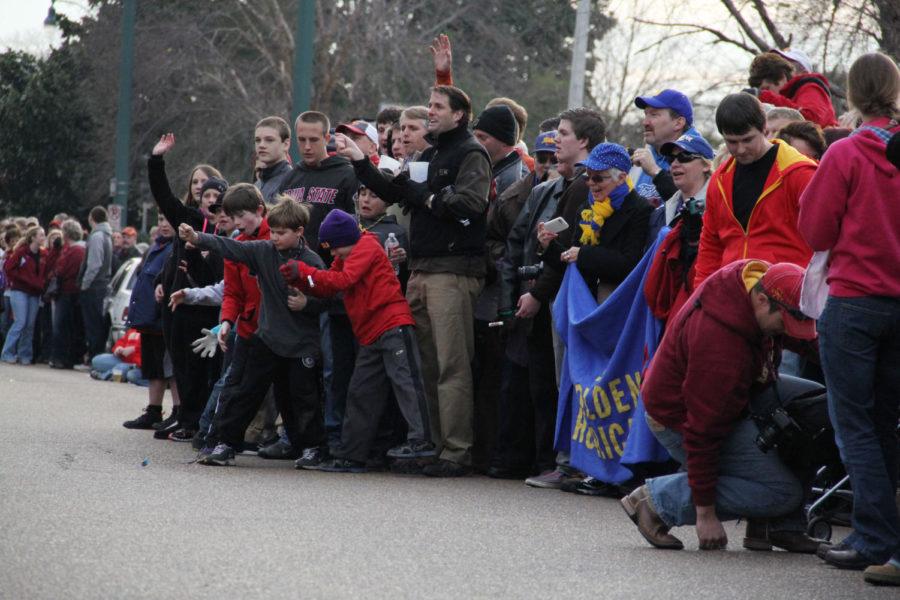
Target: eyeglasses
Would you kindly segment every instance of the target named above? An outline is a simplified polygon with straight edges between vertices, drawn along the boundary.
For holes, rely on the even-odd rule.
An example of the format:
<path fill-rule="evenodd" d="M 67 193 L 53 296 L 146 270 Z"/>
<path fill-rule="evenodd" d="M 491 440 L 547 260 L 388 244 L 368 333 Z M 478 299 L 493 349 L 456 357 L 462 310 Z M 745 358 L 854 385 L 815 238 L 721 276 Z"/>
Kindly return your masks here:
<path fill-rule="evenodd" d="M 609 180 L 613 180 L 613 176 L 609 175 L 602 175 L 597 173 L 593 174 L 589 174 L 588 172 L 584 172 L 583 176 L 585 180 L 595 183 L 602 183 Z"/>
<path fill-rule="evenodd" d="M 700 154 L 696 153 L 687 153 L 683 152 L 676 155 L 671 156 L 670 161 L 674 162 L 687 163 L 704 157 Z"/>
<path fill-rule="evenodd" d="M 557 164 L 556 154 L 542 151 L 535 154 L 535 162 L 541 164 Z"/>
<path fill-rule="evenodd" d="M 781 308 L 786 312 L 793 318 L 798 321 L 802 322 L 812 320 L 810 317 L 806 315 L 798 309 L 790 307 L 768 295 L 767 296 L 770 302 Z"/>

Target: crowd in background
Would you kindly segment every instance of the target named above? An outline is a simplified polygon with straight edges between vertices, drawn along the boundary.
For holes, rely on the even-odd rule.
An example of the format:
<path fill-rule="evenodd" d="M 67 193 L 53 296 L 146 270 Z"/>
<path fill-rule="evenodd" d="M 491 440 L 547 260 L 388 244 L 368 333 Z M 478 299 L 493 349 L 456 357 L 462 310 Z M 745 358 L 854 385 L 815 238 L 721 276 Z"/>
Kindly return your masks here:
<path fill-rule="evenodd" d="M 23 365 L 44 362 L 57 369 L 83 368 L 99 379 L 117 378 L 148 387 L 149 405 L 127 428 L 153 430 L 154 437 L 193 444 L 200 465 L 232 465 L 239 453 L 292 461 L 298 469 L 354 473 L 386 469 L 399 473 L 451 478 L 481 472 L 491 477 L 524 480 L 529 486 L 620 498 L 647 541 L 658 547 L 680 548 L 669 527 L 695 523 L 702 548 L 724 547 L 718 519 L 784 516 L 754 511 L 763 487 L 731 486 L 725 452 L 746 413 L 751 388 L 789 374 L 825 383 L 837 445 L 855 491 L 852 536 L 839 544 L 821 544 L 795 529 L 749 528 L 744 547 L 818 553 L 829 565 L 866 571 L 867 582 L 900 584 L 900 523 L 896 507 L 900 340 L 900 176 L 897 165 L 900 74 L 894 61 L 882 54 L 866 54 L 851 66 L 847 92 L 851 109 L 837 117 L 833 87 L 801 51 L 773 51 L 756 56 L 749 68 L 748 89 L 722 98 L 714 122 L 725 143 L 715 150 L 695 126 L 691 99 L 673 88 L 635 98 L 646 146 L 629 149 L 608 139 L 603 115 L 587 107 L 544 116 L 530 151 L 523 137 L 531 115 L 512 98 L 493 98 L 474 119 L 471 101 L 453 79 L 450 41 L 442 35 L 432 44 L 436 78 L 426 105 L 383 108 L 373 120 L 349 119 L 335 127 L 321 111 L 305 111 L 292 125 L 276 115 L 262 118 L 254 128 L 256 181 L 231 185 L 215 167 L 199 163 L 176 191 L 170 186 L 164 157 L 176 144 L 175 134 L 162 135 L 148 161 L 150 188 L 160 214 L 147 246 L 139 247 L 133 227 L 114 232 L 102 207 L 91 208 L 86 224 L 60 213 L 45 228 L 33 217 L 0 221 L 3 270 L 2 361 Z M 656 248 L 644 293 L 652 312 L 666 327 L 659 358 L 651 362 L 644 397 L 648 425 L 674 460 L 637 467 L 631 480 L 613 483 L 578 472 L 555 442 L 566 343 L 552 306 L 568 272 L 577 269 L 598 304 L 611 297 L 651 248 Z M 745 360 L 732 359 L 729 344 L 697 374 L 688 357 L 698 346 L 724 343 L 714 336 L 700 337 L 688 320 L 697 311 L 708 313 L 754 350 Z M 102 303 L 119 264 L 140 256 L 127 316 L 128 331 L 111 341 Z M 800 309 L 800 283 L 815 252 L 827 253 L 830 295 L 817 327 Z M 739 268 L 744 309 L 712 295 Z M 776 496 L 796 510 L 806 495 Z M 687 384 L 715 392 L 701 400 Z M 168 416 L 162 410 L 167 389 L 173 401 Z M 288 156 L 292 142 L 301 159 L 294 165 Z"/>

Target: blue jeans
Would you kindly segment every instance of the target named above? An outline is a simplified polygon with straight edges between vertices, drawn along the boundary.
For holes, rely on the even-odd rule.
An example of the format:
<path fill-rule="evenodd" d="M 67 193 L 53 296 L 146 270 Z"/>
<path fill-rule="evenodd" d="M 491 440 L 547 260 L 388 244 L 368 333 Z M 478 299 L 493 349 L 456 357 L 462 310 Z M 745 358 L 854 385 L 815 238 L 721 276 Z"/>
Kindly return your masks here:
<path fill-rule="evenodd" d="M 41 297 L 16 290 L 9 290 L 9 296 L 10 304 L 14 320 L 8 331 L 0 357 L 3 361 L 14 362 L 18 359 L 21 364 L 31 364 L 33 357 L 33 342 L 34 328 Z"/>
<path fill-rule="evenodd" d="M 829 414 L 835 430 L 836 440 L 853 489 L 852 534 L 844 541 L 868 559 L 880 564 L 891 558 L 900 560 L 900 519 L 895 499 L 898 480 L 898 440 L 896 431 L 900 409 L 900 298 L 867 297 L 847 298 L 830 297 L 818 323 L 820 355 L 828 391 Z"/>
<path fill-rule="evenodd" d="M 742 517 L 757 518 L 779 517 L 796 511 L 803 499 L 802 487 L 799 480 L 779 458 L 775 450 L 764 454 L 754 443 L 759 432 L 756 424 L 748 418 L 738 422 L 719 450 L 718 480 L 716 487 L 716 512 L 720 520 L 734 520 Z M 653 507 L 665 523 L 671 527 L 696 524 L 696 514 L 686 471 L 650 479 L 646 482 Z M 666 448 L 674 459 L 684 465 L 686 457 L 681 434 L 673 430 L 664 428 L 648 419 L 648 423 L 655 436 Z M 785 523 L 776 529 L 787 530 L 803 530 L 802 522 Z"/>

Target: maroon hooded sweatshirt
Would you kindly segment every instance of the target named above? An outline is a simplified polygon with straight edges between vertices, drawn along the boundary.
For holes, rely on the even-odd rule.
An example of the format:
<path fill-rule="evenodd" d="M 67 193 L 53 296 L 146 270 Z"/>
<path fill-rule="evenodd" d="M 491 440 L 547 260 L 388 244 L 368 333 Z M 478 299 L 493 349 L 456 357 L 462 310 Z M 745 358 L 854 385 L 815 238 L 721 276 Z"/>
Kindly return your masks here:
<path fill-rule="evenodd" d="M 695 506 L 709 506 L 715 503 L 720 447 L 739 421 L 746 417 L 750 395 L 773 381 L 781 356 L 780 340 L 764 335 L 757 322 L 751 305 L 749 291 L 769 266 L 764 261 L 742 260 L 730 264 L 713 273 L 690 297 L 674 318 L 669 321 L 665 334 L 649 368 L 642 390 L 646 411 L 655 421 L 682 434 L 687 458 L 688 478 Z"/>

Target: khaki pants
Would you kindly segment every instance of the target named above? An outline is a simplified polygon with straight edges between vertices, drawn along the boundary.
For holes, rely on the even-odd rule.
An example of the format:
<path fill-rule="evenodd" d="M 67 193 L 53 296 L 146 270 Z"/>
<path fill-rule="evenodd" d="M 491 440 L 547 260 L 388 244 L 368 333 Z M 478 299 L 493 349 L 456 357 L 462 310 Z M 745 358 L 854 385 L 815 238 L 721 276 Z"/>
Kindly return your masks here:
<path fill-rule="evenodd" d="M 473 386 L 471 366 L 474 356 L 474 309 L 476 300 L 483 286 L 483 279 L 448 273 L 430 273 L 415 271 L 408 281 L 407 296 L 416 325 L 416 333 L 422 361 L 422 370 L 429 411 L 432 439 L 441 450 L 440 459 L 467 465 L 471 463 L 471 449 L 473 442 Z"/>

